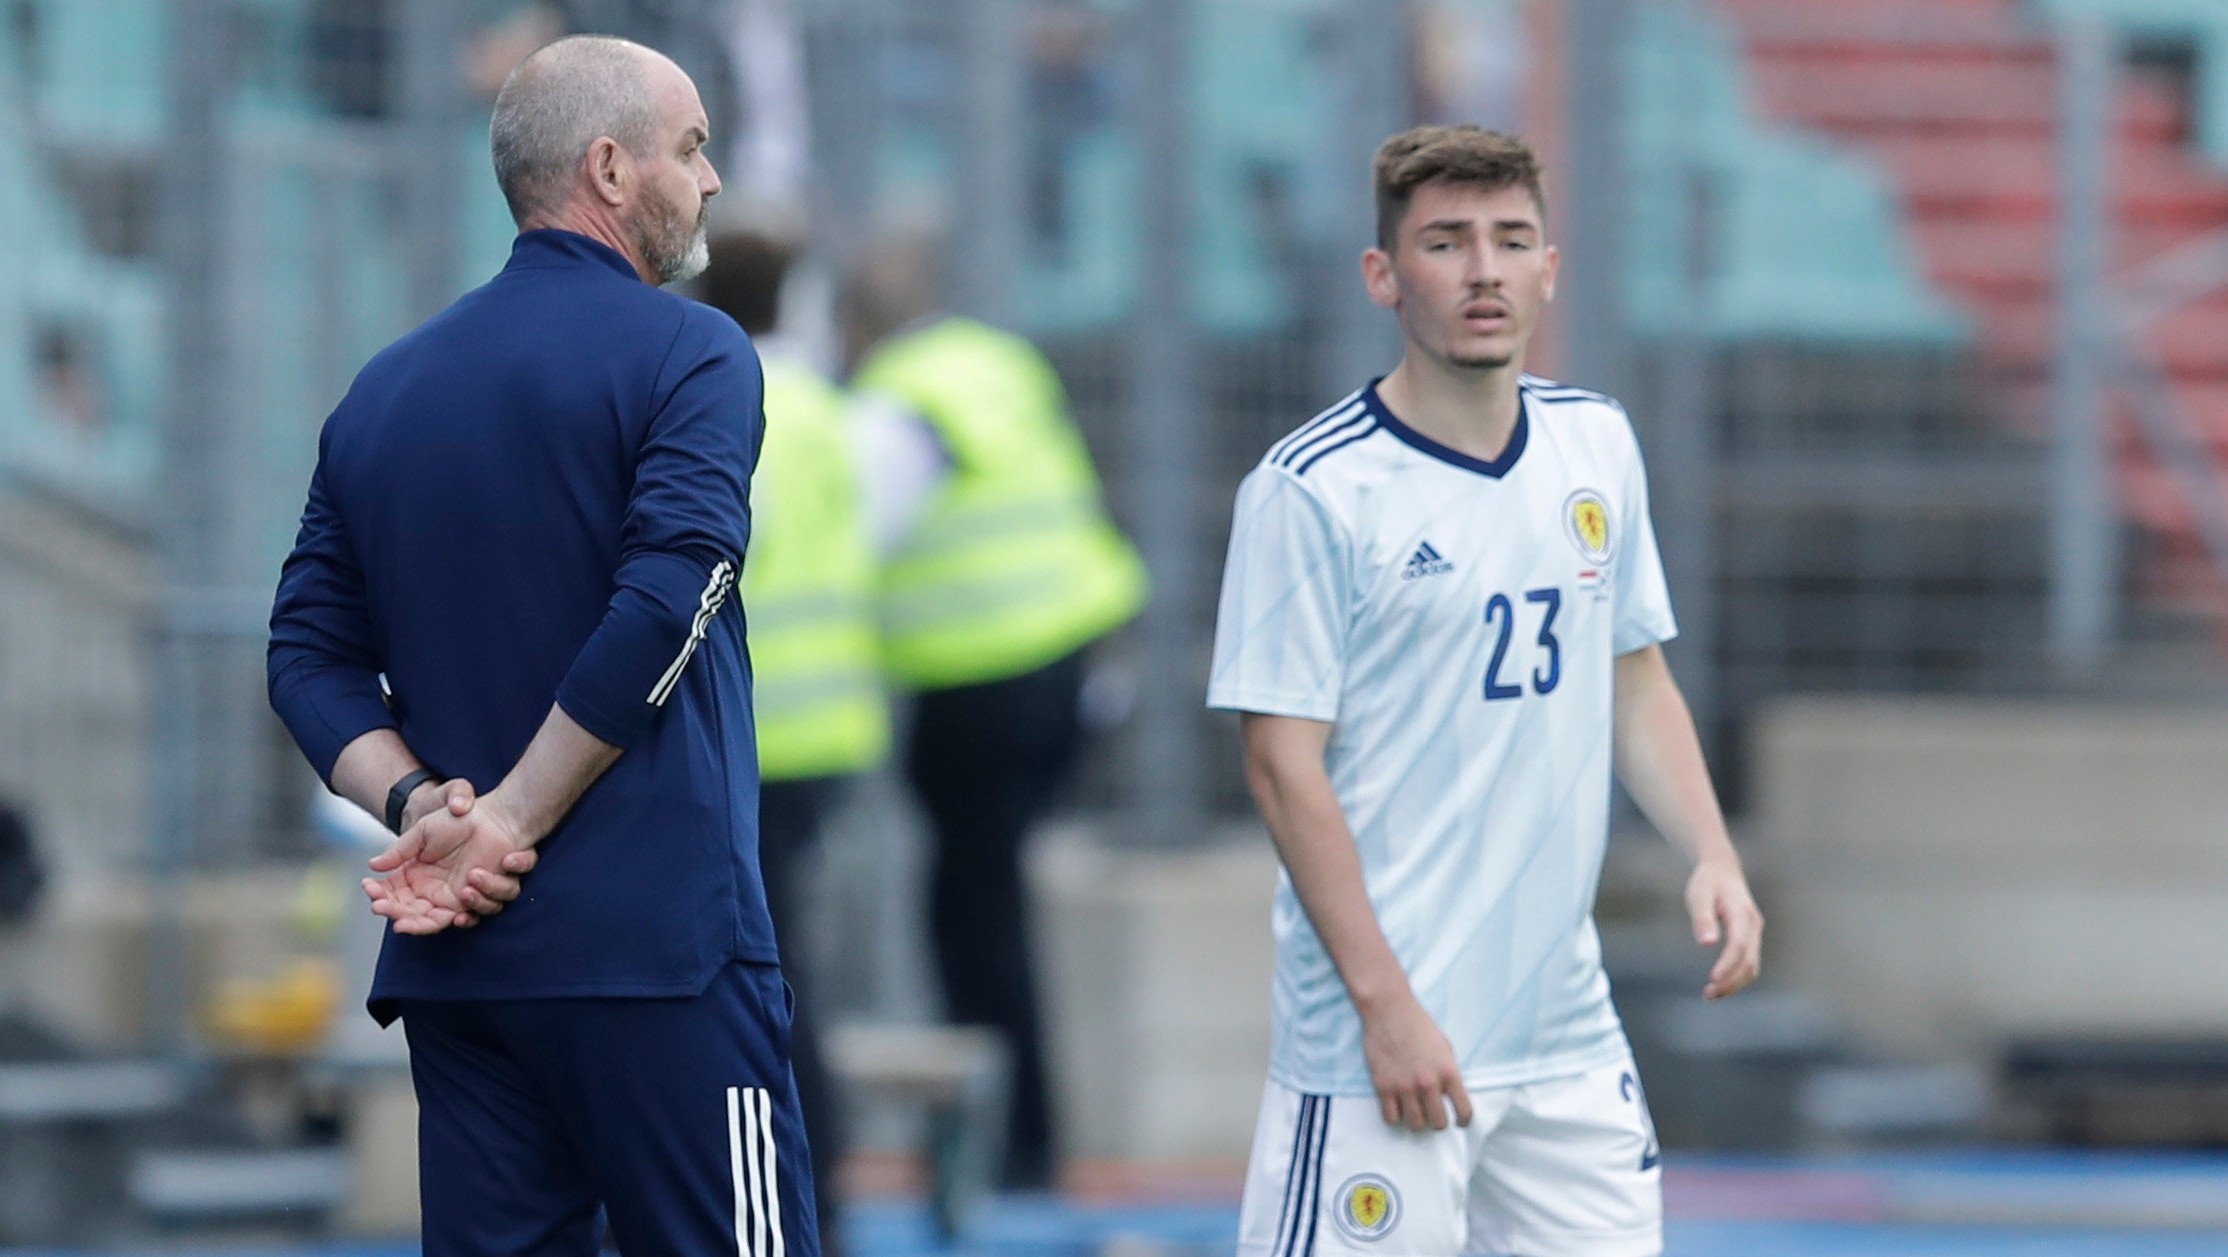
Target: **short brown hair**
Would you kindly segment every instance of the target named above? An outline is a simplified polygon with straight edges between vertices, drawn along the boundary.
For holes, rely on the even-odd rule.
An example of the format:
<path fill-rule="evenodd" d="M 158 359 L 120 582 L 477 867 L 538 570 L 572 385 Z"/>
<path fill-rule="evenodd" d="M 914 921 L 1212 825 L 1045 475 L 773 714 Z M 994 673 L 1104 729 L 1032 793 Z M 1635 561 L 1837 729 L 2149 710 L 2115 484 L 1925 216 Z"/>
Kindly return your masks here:
<path fill-rule="evenodd" d="M 781 293 L 788 270 L 798 251 L 796 243 L 774 234 L 752 230 L 734 230 L 715 237 L 710 244 L 710 264 L 700 280 L 702 301 L 734 318 L 747 334 L 757 338 L 772 333 L 777 325 Z"/>
<path fill-rule="evenodd" d="M 1493 191 L 1520 186 L 1529 192 L 1544 219 L 1546 207 L 1539 162 L 1530 147 L 1518 137 L 1468 124 L 1421 126 L 1390 137 L 1378 148 L 1373 163 L 1378 248 L 1393 250 L 1400 223 L 1417 189 L 1428 183 L 1441 181 Z"/>

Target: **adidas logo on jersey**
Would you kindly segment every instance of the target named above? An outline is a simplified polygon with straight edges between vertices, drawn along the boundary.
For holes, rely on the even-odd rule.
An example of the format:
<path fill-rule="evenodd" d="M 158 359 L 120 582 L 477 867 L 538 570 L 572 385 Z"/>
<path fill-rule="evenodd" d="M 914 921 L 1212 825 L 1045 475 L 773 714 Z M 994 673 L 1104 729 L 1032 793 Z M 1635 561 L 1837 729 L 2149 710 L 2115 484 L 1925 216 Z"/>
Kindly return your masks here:
<path fill-rule="evenodd" d="M 1410 580 L 1452 572 L 1454 564 L 1444 559 L 1428 541 L 1422 541 L 1402 569 L 1402 580 Z"/>

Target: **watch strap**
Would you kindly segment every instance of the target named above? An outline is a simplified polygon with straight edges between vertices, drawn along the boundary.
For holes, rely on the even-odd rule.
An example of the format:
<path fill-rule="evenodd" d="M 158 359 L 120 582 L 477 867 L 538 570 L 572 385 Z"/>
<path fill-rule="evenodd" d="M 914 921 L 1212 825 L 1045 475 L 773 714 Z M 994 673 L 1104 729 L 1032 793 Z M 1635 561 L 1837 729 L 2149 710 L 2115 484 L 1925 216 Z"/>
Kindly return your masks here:
<path fill-rule="evenodd" d="M 388 792 L 385 807 L 385 824 L 390 831 L 399 834 L 402 828 L 401 820 L 410 796 L 422 785 L 438 779 L 438 775 L 428 769 L 420 768 L 407 774 L 395 783 Z"/>

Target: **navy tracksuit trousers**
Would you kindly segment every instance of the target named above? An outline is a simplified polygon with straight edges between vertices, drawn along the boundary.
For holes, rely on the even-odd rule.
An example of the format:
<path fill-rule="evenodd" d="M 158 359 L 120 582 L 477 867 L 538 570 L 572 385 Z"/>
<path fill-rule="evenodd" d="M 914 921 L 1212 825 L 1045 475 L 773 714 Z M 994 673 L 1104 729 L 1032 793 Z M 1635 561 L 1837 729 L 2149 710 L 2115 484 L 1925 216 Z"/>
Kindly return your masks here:
<path fill-rule="evenodd" d="M 596 1252 L 595 1213 L 602 1204 L 619 1248 L 630 1257 L 819 1257 L 814 1189 L 789 1061 L 790 996 L 776 966 L 736 962 L 724 967 L 701 995 L 683 998 L 570 998 L 506 1001 L 403 1001 L 402 1010 L 420 1108 L 420 1177 L 425 1257 L 589 1257 Z"/>

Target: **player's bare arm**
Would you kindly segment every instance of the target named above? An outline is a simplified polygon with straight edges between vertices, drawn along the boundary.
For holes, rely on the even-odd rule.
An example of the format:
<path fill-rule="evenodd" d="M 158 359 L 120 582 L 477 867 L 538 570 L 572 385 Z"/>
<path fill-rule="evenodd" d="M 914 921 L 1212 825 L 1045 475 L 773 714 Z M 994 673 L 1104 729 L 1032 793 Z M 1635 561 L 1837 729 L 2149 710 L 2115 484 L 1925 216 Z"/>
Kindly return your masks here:
<path fill-rule="evenodd" d="M 1451 1044 L 1417 999 L 1370 905 L 1354 840 L 1323 764 L 1331 724 L 1302 718 L 1248 713 L 1241 716 L 1247 781 L 1301 903 L 1339 973 L 1361 1019 L 1365 1057 L 1386 1122 L 1416 1131 L 1446 1129 L 1450 1101 L 1456 1124 L 1468 1126 L 1473 1112 Z"/>
<path fill-rule="evenodd" d="M 519 893 L 515 876 L 506 884 L 489 881 L 491 872 L 529 872 L 535 858 L 533 848 L 551 833 L 592 784 L 620 757 L 620 748 L 594 737 L 558 706 L 554 706 L 510 774 L 473 805 L 436 812 L 411 827 L 369 865 L 382 876 L 364 879 L 363 887 L 376 912 L 393 920 L 398 931 L 423 935 L 470 922 L 465 912 L 488 916 Z M 493 909 L 470 906 L 482 900 L 494 900 Z"/>
<path fill-rule="evenodd" d="M 549 835 L 590 786 L 620 758 L 621 748 L 593 736 L 559 706 L 553 705 L 540 729 L 510 773 L 481 801 L 481 810 L 492 810 L 502 817 L 525 848 L 532 848 Z"/>
<path fill-rule="evenodd" d="M 381 728 L 364 733 L 345 746 L 331 768 L 332 790 L 376 818 L 384 815 L 389 787 L 424 766 L 394 729 Z M 429 779 L 412 791 L 402 815 L 404 829 L 438 807 L 447 794 L 443 783 Z"/>
<path fill-rule="evenodd" d="M 1763 917 L 1749 889 L 1741 861 L 1730 840 L 1687 705 L 1657 644 L 1619 656 L 1615 662 L 1615 767 L 1619 779 L 1647 819 L 1695 864 L 1684 894 L 1698 944 L 1723 947 L 1705 986 L 1704 998 L 1717 999 L 1736 993 L 1754 980 L 1760 969 Z"/>

